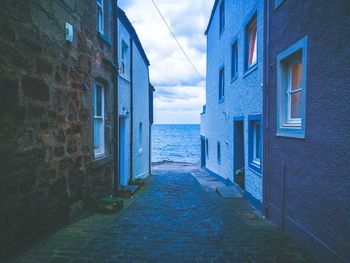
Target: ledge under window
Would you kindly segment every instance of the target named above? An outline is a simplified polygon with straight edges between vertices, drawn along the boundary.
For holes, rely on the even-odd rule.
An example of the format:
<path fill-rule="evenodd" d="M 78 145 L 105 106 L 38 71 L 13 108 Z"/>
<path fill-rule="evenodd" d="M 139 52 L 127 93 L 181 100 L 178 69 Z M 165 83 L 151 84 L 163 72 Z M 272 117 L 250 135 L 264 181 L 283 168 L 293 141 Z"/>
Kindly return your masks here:
<path fill-rule="evenodd" d="M 255 71 L 258 67 L 257 63 L 247 69 L 246 70 L 244 73 L 243 78 L 247 77 L 248 75 Z"/>
<path fill-rule="evenodd" d="M 219 98 L 219 104 L 221 104 L 225 102 L 225 98 L 221 98 L 220 100 Z"/>
<path fill-rule="evenodd" d="M 92 163 L 92 169 L 97 169 L 107 165 L 113 162 L 113 160 L 112 156 L 108 155 L 104 155 L 104 156 L 99 157 L 93 160 Z"/>
<path fill-rule="evenodd" d="M 237 74 L 231 78 L 231 83 L 232 83 L 236 80 L 238 79 L 238 74 Z"/>
<path fill-rule="evenodd" d="M 99 32 L 97 32 L 100 39 L 104 41 L 102 42 L 105 42 L 108 46 L 112 46 L 112 41 L 105 35 Z"/>

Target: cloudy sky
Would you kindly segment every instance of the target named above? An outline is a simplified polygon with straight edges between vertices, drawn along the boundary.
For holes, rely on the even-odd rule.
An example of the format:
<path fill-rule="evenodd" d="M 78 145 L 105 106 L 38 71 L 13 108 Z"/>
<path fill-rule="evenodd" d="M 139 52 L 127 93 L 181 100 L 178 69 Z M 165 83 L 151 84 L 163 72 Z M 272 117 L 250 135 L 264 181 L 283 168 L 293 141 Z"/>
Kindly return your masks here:
<path fill-rule="evenodd" d="M 205 81 L 200 78 L 186 59 L 153 5 L 152 0 L 119 0 L 119 6 L 124 10 L 131 21 L 137 32 L 151 64 L 150 71 L 151 82 L 156 87 L 155 100 L 155 123 L 162 124 L 184 124 L 193 123 L 198 124 L 200 120 L 200 113 L 205 102 Z M 214 0 L 154 0 L 183 47 L 201 75 L 205 78 L 206 68 L 206 40 L 204 34 L 207 25 Z"/>

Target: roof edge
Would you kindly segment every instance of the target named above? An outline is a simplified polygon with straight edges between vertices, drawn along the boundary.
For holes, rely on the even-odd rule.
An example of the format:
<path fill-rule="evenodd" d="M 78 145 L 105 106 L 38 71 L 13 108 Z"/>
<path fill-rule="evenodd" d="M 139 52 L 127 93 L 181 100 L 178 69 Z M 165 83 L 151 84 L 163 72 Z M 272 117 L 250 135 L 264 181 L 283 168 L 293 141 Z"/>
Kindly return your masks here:
<path fill-rule="evenodd" d="M 127 16 L 125 12 L 119 7 L 118 8 L 118 18 L 123 24 L 129 33 L 132 39 L 134 40 L 135 44 L 139 51 L 144 61 L 147 65 L 148 66 L 150 66 L 150 63 L 144 50 L 140 40 L 137 34 L 135 29 L 130 21 Z"/>
<path fill-rule="evenodd" d="M 217 7 L 219 2 L 219 0 L 215 0 L 212 10 L 211 15 L 209 20 L 208 25 L 206 29 L 204 34 L 207 35 L 208 32 L 212 21 Z"/>

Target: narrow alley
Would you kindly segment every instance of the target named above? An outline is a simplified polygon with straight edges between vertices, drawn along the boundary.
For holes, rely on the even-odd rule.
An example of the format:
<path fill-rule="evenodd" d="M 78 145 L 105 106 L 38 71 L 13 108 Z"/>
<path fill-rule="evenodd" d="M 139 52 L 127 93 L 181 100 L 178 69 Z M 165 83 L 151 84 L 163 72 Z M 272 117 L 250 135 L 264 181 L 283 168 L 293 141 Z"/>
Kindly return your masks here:
<path fill-rule="evenodd" d="M 304 262 L 312 262 L 311 258 L 283 232 L 269 222 L 255 216 L 251 217 L 244 215 L 257 213 L 245 199 L 223 199 L 214 192 L 205 192 L 190 173 L 197 168 L 190 165 L 176 164 L 168 165 L 156 167 L 153 175 L 146 180 L 146 184 L 132 199 L 131 203 L 124 208 L 118 215 L 95 215 L 80 221 L 63 229 L 30 250 L 12 262 L 160 262 Z"/>

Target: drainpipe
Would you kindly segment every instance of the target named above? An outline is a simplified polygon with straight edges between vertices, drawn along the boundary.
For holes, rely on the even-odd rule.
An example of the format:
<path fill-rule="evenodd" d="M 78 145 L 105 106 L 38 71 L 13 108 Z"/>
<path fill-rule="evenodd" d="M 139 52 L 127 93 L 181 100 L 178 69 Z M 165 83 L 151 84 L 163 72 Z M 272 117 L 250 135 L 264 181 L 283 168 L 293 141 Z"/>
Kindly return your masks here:
<path fill-rule="evenodd" d="M 113 149 L 114 169 L 113 188 L 116 193 L 120 188 L 119 180 L 119 117 L 118 96 L 119 98 L 118 91 L 118 74 L 119 76 L 118 68 L 119 70 L 118 63 L 118 13 L 117 15 L 118 9 L 118 0 L 114 0 L 113 3 L 113 16 L 114 32 L 113 41 L 114 71 L 112 75 L 113 80 L 114 84 L 113 101 L 114 108 L 113 111 L 113 141 L 114 145 Z"/>
<path fill-rule="evenodd" d="M 281 197 L 280 195 L 281 203 L 281 227 L 283 231 L 285 228 L 285 182 L 286 178 L 285 171 L 285 163 L 283 160 L 281 170 L 282 175 L 281 190 Z"/>
<path fill-rule="evenodd" d="M 265 46 L 264 55 L 264 61 L 265 61 L 263 69 L 264 69 L 263 75 L 264 80 L 263 89 L 263 146 L 263 209 L 264 217 L 268 217 L 268 174 L 268 137 L 269 125 L 268 121 L 269 107 L 269 64 L 269 27 L 270 5 L 270 0 L 265 0 L 264 3 L 264 48 Z"/>
<path fill-rule="evenodd" d="M 133 71 L 134 73 L 133 66 L 133 44 L 132 37 L 130 37 L 130 176 L 129 181 L 130 183 L 133 179 L 133 152 L 134 132 L 133 133 L 134 126 L 134 122 L 133 124 L 134 119 L 134 115 L 133 96 L 134 83 L 133 76 Z"/>

